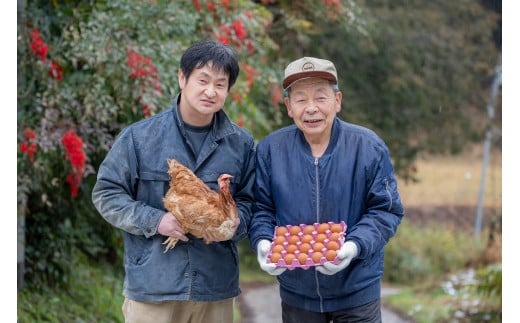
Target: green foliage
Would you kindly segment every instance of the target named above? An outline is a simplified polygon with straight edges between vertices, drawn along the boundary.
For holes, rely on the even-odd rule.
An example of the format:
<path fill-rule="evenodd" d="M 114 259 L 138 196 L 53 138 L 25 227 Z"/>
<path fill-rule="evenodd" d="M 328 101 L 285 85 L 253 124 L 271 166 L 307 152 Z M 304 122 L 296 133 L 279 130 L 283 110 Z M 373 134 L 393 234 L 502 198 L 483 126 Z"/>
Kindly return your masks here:
<path fill-rule="evenodd" d="M 123 274 L 121 268 L 114 269 L 113 265 L 100 262 L 94 263 L 76 251 L 68 258 L 69 266 L 74 269 L 70 273 L 70 278 L 66 284 L 60 287 L 51 287 L 45 286 L 42 291 L 28 288 L 18 292 L 17 305 L 17 322 L 122 322 L 121 306 L 124 298 L 121 293 Z"/>
<path fill-rule="evenodd" d="M 412 225 L 404 218 L 395 236 L 390 240 L 385 249 L 384 274 L 384 279 L 389 282 L 399 284 L 407 285 L 439 279 L 447 273 L 463 268 L 477 259 L 483 252 L 482 248 L 475 245 L 469 232 L 458 232 L 453 228 L 445 227 L 441 224 L 437 225 L 432 224 L 422 227 L 417 227 Z"/>
<path fill-rule="evenodd" d="M 502 263 L 487 266 L 478 270 L 477 273 L 477 279 L 476 290 L 480 293 L 485 296 L 497 296 L 501 298 L 502 292 Z"/>
<path fill-rule="evenodd" d="M 18 198 L 23 200 L 22 206 L 26 219 L 26 236 L 31 239 L 26 248 L 26 264 L 28 281 L 38 287 L 44 284 L 54 284 L 68 281 L 68 271 L 69 265 L 68 261 L 75 238 L 72 228 L 75 217 L 70 215 L 77 205 L 69 198 L 70 194 L 67 190 L 67 185 L 64 178 L 55 177 L 55 175 L 61 173 L 66 166 L 62 160 L 55 157 L 60 153 L 56 151 L 48 154 L 46 160 L 39 158 L 33 165 L 33 171 L 29 174 L 19 174 Z M 25 158 L 19 158 L 19 166 L 30 162 Z M 40 194 L 25 194 L 20 192 L 40 192 Z M 42 276 L 41 280 L 35 279 Z"/>

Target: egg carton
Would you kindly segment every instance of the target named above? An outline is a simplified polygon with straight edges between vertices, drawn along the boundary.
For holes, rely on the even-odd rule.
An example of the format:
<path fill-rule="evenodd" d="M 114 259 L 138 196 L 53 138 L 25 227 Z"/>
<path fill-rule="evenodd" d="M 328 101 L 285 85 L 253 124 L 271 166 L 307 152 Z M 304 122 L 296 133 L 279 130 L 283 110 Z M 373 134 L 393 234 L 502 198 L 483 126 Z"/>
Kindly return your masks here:
<path fill-rule="evenodd" d="M 330 222 L 320 223 L 315 223 L 311 225 L 303 224 L 296 225 L 276 226 L 274 231 L 270 249 L 267 259 L 267 263 L 275 263 L 276 267 L 281 267 L 293 270 L 297 268 L 308 269 L 314 266 L 320 266 L 328 262 L 337 265 L 340 261 L 333 251 L 326 258 L 330 250 L 338 251 L 344 243 L 347 225 L 343 220 L 339 223 Z M 276 253 L 280 254 L 274 258 L 281 257 L 278 261 L 272 261 L 271 257 Z M 298 256 L 303 253 L 307 256 Z"/>

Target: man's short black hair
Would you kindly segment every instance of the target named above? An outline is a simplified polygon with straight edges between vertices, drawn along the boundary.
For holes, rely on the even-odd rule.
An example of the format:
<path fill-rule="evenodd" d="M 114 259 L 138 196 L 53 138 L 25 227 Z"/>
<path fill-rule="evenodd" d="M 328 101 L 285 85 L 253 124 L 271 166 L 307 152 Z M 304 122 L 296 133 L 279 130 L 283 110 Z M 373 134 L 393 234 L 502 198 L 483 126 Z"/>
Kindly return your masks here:
<path fill-rule="evenodd" d="M 236 53 L 232 47 L 223 44 L 217 41 L 211 40 L 204 40 L 194 44 L 187 49 L 183 54 L 180 61 L 180 67 L 187 79 L 188 79 L 194 69 L 201 68 L 211 62 L 213 67 L 226 73 L 229 77 L 228 92 L 236 81 L 240 70 Z"/>

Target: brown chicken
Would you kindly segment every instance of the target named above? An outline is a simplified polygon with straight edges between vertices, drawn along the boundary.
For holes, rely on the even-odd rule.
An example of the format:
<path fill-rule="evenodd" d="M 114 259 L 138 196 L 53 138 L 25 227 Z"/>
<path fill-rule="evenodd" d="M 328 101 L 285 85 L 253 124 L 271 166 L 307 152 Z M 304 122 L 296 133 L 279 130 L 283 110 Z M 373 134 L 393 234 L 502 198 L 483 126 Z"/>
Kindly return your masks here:
<path fill-rule="evenodd" d="M 199 238 L 203 238 L 208 245 L 211 242 L 206 240 L 205 235 L 209 233 L 217 240 L 224 241 L 232 238 L 236 230 L 236 226 L 239 222 L 238 211 L 236 204 L 230 192 L 229 187 L 231 175 L 227 174 L 221 174 L 218 179 L 219 194 L 212 190 L 201 181 L 191 170 L 175 160 L 168 160 L 170 181 L 170 187 L 163 200 L 165 208 L 174 215 L 185 231 Z M 169 237 L 163 244 L 167 244 L 164 253 L 174 247 L 178 241 L 178 238 Z"/>

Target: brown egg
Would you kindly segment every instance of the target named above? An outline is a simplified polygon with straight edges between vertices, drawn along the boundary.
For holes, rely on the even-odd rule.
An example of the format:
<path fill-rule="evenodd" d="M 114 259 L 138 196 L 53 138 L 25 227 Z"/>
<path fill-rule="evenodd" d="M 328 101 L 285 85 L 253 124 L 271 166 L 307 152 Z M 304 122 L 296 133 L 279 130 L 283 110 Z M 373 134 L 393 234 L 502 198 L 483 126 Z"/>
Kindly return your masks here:
<path fill-rule="evenodd" d="M 298 254 L 297 258 L 299 262 L 301 265 L 305 265 L 307 261 L 308 257 L 308 255 L 304 253 L 299 253 L 301 254 Z"/>
<path fill-rule="evenodd" d="M 343 231 L 342 225 L 338 223 L 334 223 L 330 225 L 330 230 L 333 232 L 339 233 Z"/>
<path fill-rule="evenodd" d="M 306 225 L 303 230 L 303 233 L 306 234 L 312 234 L 315 229 L 316 228 L 312 225 Z"/>
<path fill-rule="evenodd" d="M 301 232 L 301 228 L 299 226 L 295 225 L 294 225 L 289 228 L 289 233 L 292 235 L 296 235 Z"/>
<path fill-rule="evenodd" d="M 329 226 L 330 227 L 328 223 L 320 223 L 317 229 L 318 234 L 319 233 L 326 233 L 327 230 L 329 230 Z"/>
<path fill-rule="evenodd" d="M 327 239 L 327 235 L 324 233 L 321 233 L 317 234 L 315 238 L 314 238 L 316 242 L 322 242 L 326 240 Z"/>
<path fill-rule="evenodd" d="M 339 243 L 335 241 L 329 241 L 326 246 L 327 246 L 327 249 L 332 250 L 338 250 L 339 248 Z"/>
<path fill-rule="evenodd" d="M 280 253 L 285 249 L 284 246 L 279 244 L 280 245 L 274 245 L 272 249 L 272 252 L 275 253 Z"/>
<path fill-rule="evenodd" d="M 305 243 L 307 242 L 303 243 L 299 246 L 299 251 L 303 253 L 306 253 L 307 254 L 311 248 L 312 248 L 310 243 Z"/>
<path fill-rule="evenodd" d="M 309 243 L 314 239 L 312 235 L 310 234 L 304 234 L 301 238 L 301 242 L 304 243 Z"/>
<path fill-rule="evenodd" d="M 271 254 L 270 259 L 271 262 L 276 264 L 281 258 L 282 260 L 282 255 L 279 253 L 275 252 Z"/>
<path fill-rule="evenodd" d="M 337 253 L 336 250 L 327 250 L 326 254 L 325 255 L 326 259 L 329 261 L 333 261 L 335 258 Z"/>
<path fill-rule="evenodd" d="M 297 235 L 290 235 L 287 240 L 289 244 L 295 244 L 299 242 L 300 241 L 300 237 Z"/>
<path fill-rule="evenodd" d="M 286 240 L 284 236 L 280 236 L 280 235 L 275 237 L 273 242 L 274 242 L 275 245 L 282 245 Z"/>
<path fill-rule="evenodd" d="M 285 235 L 288 231 L 288 229 L 287 228 L 283 226 L 280 226 L 276 228 L 276 234 L 277 236 L 281 236 Z"/>
<path fill-rule="evenodd" d="M 287 253 L 295 253 L 298 249 L 298 247 L 294 244 L 290 244 L 288 245 L 287 245 L 285 249 L 286 249 Z"/>
<path fill-rule="evenodd" d="M 320 242 L 316 242 L 313 246 L 313 250 L 317 252 L 321 252 L 323 249 L 324 248 L 325 248 L 324 244 Z"/>
<path fill-rule="evenodd" d="M 312 255 L 312 259 L 315 264 L 319 264 L 323 255 L 321 252 L 314 252 Z"/>
<path fill-rule="evenodd" d="M 284 260 L 287 265 L 291 265 L 294 259 L 296 259 L 296 256 L 294 254 L 290 253 L 288 253 L 284 258 Z"/>
<path fill-rule="evenodd" d="M 329 240 L 334 241 L 338 241 L 340 236 L 340 234 L 336 232 L 332 232 L 329 237 Z"/>

